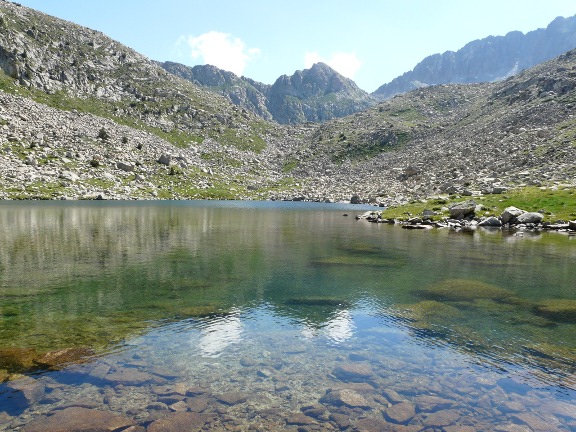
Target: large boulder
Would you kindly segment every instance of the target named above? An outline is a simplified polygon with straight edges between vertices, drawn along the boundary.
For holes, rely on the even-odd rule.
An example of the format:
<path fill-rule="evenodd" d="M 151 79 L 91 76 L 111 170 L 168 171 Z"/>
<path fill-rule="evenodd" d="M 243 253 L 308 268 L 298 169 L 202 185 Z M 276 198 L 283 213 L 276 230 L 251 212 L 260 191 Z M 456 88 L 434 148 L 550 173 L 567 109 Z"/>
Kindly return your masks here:
<path fill-rule="evenodd" d="M 490 217 L 485 218 L 478 223 L 478 226 L 489 227 L 500 227 L 502 226 L 502 222 L 499 218 L 492 216 Z"/>
<path fill-rule="evenodd" d="M 449 211 L 452 218 L 457 219 L 462 219 L 468 216 L 473 216 L 475 212 L 476 206 L 476 202 L 472 200 L 456 203 L 449 207 Z"/>
<path fill-rule="evenodd" d="M 361 198 L 357 195 L 353 195 L 350 200 L 350 204 L 361 204 Z"/>
<path fill-rule="evenodd" d="M 502 224 L 517 223 L 517 217 L 521 215 L 526 212 L 525 211 L 512 206 L 510 206 L 505 209 L 500 218 L 502 222 Z"/>
<path fill-rule="evenodd" d="M 518 223 L 521 224 L 536 224 L 541 223 L 544 217 L 542 214 L 535 212 L 527 212 L 520 215 L 516 218 Z"/>

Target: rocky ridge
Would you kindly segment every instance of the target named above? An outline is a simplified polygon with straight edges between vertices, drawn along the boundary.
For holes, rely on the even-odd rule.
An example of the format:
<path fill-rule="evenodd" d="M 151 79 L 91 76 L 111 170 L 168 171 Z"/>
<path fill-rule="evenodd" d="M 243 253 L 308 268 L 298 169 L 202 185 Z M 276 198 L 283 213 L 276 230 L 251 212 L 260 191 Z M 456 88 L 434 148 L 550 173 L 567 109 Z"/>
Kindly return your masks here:
<path fill-rule="evenodd" d="M 324 63 L 318 63 L 307 69 L 295 72 L 292 76 L 284 75 L 278 78 L 273 85 L 267 85 L 244 77 L 240 77 L 211 65 L 202 65 L 191 67 L 171 62 L 159 63 L 167 71 L 226 97 L 233 103 L 249 110 L 267 120 L 273 120 L 282 124 L 293 124 L 307 122 L 322 122 L 335 118 L 343 117 L 365 109 L 375 104 L 376 100 L 363 90 L 359 89 L 353 81 L 343 76 Z"/>
<path fill-rule="evenodd" d="M 576 47 L 576 16 L 567 18 L 559 17 L 549 24 L 546 29 L 540 29 L 524 34 L 518 31 L 511 32 L 504 36 L 492 36 L 471 42 L 456 52 L 450 51 L 429 56 L 416 65 L 414 69 L 379 87 L 372 95 L 384 99 L 416 89 L 432 85 L 455 83 L 474 83 L 499 81 L 557 56 Z"/>

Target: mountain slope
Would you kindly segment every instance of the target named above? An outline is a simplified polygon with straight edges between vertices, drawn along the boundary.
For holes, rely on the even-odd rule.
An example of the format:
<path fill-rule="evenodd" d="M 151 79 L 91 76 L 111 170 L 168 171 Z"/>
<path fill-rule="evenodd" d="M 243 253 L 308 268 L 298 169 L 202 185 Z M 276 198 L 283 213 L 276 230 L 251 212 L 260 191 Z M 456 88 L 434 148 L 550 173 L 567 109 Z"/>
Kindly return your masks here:
<path fill-rule="evenodd" d="M 384 99 L 419 88 L 431 85 L 454 83 L 474 83 L 498 81 L 557 56 L 576 47 L 576 16 L 568 18 L 558 17 L 544 29 L 540 29 L 524 34 L 518 31 L 508 33 L 506 36 L 489 37 L 471 42 L 458 51 L 449 51 L 427 57 L 412 70 L 383 85 L 374 92 L 374 96 Z"/>
<path fill-rule="evenodd" d="M 572 156 L 576 148 L 576 122 L 572 115 L 576 102 L 576 49 L 557 58 L 498 83 L 435 86 L 414 91 L 383 102 L 377 107 L 349 117 L 332 121 L 320 126 L 297 156 L 299 163 L 295 169 L 299 175 L 312 175 L 319 172 L 330 172 L 330 181 L 346 183 L 354 179 L 359 196 L 387 197 L 383 200 L 391 204 L 442 193 L 472 194 L 480 191 L 489 192 L 495 189 L 525 185 L 574 185 L 576 178 L 576 162 Z"/>
<path fill-rule="evenodd" d="M 224 98 L 168 73 L 149 59 L 100 33 L 10 2 L 0 2 L 0 88 L 4 102 L 0 124 L 5 132 L 0 137 L 4 152 L 0 177 L 7 197 L 88 197 L 100 195 L 112 198 L 154 198 L 251 197 L 257 193 L 247 188 L 256 183 L 269 190 L 277 190 L 277 150 L 286 147 L 284 129 L 232 104 Z M 278 187 L 290 189 L 284 183 Z M 265 155 L 267 159 L 254 162 Z M 231 192 L 230 182 L 236 185 Z"/>
<path fill-rule="evenodd" d="M 91 199 L 99 197 L 114 199 L 294 199 L 348 201 L 352 195 L 388 206 L 441 193 L 478 194 L 529 184 L 557 188 L 576 183 L 576 122 L 572 116 L 576 105 L 576 50 L 498 83 L 430 86 L 383 102 L 367 110 L 319 124 L 307 123 L 287 126 L 267 122 L 223 97 L 164 71 L 157 64 L 97 32 L 6 2 L 0 2 L 0 167 L 0 199 Z M 320 101 L 349 85 L 321 64 L 278 81 L 278 92 L 305 106 L 304 100 Z M 226 74 L 217 79 L 226 86 Z"/>
<path fill-rule="evenodd" d="M 358 88 L 353 81 L 341 75 L 324 63 L 315 64 L 311 68 L 296 72 L 291 76 L 284 75 L 278 78 L 273 85 L 262 84 L 248 78 L 238 76 L 210 65 L 205 65 L 190 67 L 171 62 L 158 63 L 169 72 L 225 96 L 233 103 L 249 110 L 268 120 L 273 120 L 282 124 L 291 124 L 307 122 L 320 122 L 354 113 L 373 105 L 375 101 L 369 94 Z"/>
<path fill-rule="evenodd" d="M 4 72 L 3 81 L 4 89 L 14 91 L 15 84 L 39 101 L 90 112 L 153 131 L 177 145 L 197 143 L 209 138 L 232 144 L 245 145 L 244 137 L 249 136 L 256 143 L 253 147 L 263 148 L 266 144 L 256 129 L 261 129 L 257 117 L 239 113 L 233 106 L 220 97 L 176 78 L 143 56 L 98 32 L 7 2 L 1 2 L 0 9 L 2 16 L 0 23 L 0 68 Z"/>

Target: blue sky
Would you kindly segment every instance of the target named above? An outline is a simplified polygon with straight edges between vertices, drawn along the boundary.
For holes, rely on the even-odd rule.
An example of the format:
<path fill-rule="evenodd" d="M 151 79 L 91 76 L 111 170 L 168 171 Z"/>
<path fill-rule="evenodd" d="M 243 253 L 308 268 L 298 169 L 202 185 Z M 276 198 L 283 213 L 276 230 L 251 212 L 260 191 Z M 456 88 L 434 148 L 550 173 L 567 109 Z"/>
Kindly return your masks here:
<path fill-rule="evenodd" d="M 470 41 L 492 35 L 503 35 L 514 30 L 525 32 L 545 27 L 557 16 L 576 16 L 576 2 L 570 0 L 360 0 L 356 2 L 336 0 L 292 0 L 284 2 L 265 0 L 97 0 L 18 0 L 21 4 L 102 32 L 154 60 L 169 60 L 191 65 L 208 63 L 271 85 L 278 76 L 309 67 L 315 61 L 324 61 L 355 81 L 363 89 L 371 92 L 381 85 L 410 70 L 426 56 L 460 48 Z"/>

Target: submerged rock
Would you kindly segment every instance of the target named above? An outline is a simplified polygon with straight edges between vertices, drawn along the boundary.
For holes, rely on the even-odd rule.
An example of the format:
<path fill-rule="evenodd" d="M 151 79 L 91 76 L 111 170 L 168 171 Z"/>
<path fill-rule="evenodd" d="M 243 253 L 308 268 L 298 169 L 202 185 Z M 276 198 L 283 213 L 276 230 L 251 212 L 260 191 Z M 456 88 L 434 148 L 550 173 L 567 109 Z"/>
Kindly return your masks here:
<path fill-rule="evenodd" d="M 479 299 L 490 299 L 498 301 L 505 301 L 515 298 L 515 293 L 511 291 L 481 281 L 464 279 L 449 279 L 437 283 L 423 290 L 418 291 L 419 294 L 426 298 L 441 301 L 466 302 L 472 302 Z"/>
<path fill-rule="evenodd" d="M 103 432 L 120 430 L 135 424 L 133 420 L 125 416 L 97 410 L 77 407 L 73 407 L 58 411 L 48 417 L 39 417 L 23 428 L 22 432 L 50 432 L 73 431 L 101 431 Z"/>
<path fill-rule="evenodd" d="M 336 406 L 346 406 L 354 408 L 367 408 L 371 406 L 366 399 L 361 395 L 353 390 L 349 389 L 338 389 L 334 390 L 330 389 L 326 393 L 320 400 L 321 403 Z"/>
<path fill-rule="evenodd" d="M 10 382 L 7 387 L 16 393 L 16 398 L 20 397 L 24 399 L 26 404 L 31 404 L 39 402 L 44 398 L 45 392 L 45 386 L 40 382 L 30 377 L 25 377 L 14 381 Z"/>
<path fill-rule="evenodd" d="M 68 364 L 85 362 L 87 358 L 94 355 L 95 351 L 89 348 L 77 347 L 79 348 L 68 348 L 49 352 L 34 360 L 39 366 L 51 369 L 59 369 Z"/>
<path fill-rule="evenodd" d="M 463 314 L 456 308 L 450 305 L 434 300 L 426 300 L 405 307 L 406 317 L 417 321 L 426 321 L 430 319 L 434 320 L 437 319 L 444 319 L 448 317 L 457 317 Z"/>
<path fill-rule="evenodd" d="M 364 256 L 359 254 L 351 255 L 341 256 L 319 259 L 312 262 L 312 264 L 320 266 L 356 266 L 377 267 L 398 268 L 403 267 L 404 264 L 401 259 L 394 259 L 379 257 L 374 254 Z"/>
<path fill-rule="evenodd" d="M 288 305 L 316 306 L 326 306 L 349 307 L 350 303 L 340 299 L 333 298 L 315 297 L 307 297 L 305 298 L 295 298 L 287 300 L 286 303 Z"/>
<path fill-rule="evenodd" d="M 386 409 L 384 412 L 386 419 L 394 423 L 401 424 L 405 424 L 409 422 L 416 414 L 416 410 L 414 404 L 407 402 L 402 402 Z"/>
<path fill-rule="evenodd" d="M 209 420 L 208 415 L 189 412 L 174 412 L 161 419 L 155 421 L 148 426 L 147 432 L 176 432 L 197 430 L 201 430 Z"/>
<path fill-rule="evenodd" d="M 374 373 L 372 369 L 369 365 L 365 364 L 346 364 L 341 366 L 336 367 L 332 372 L 334 376 L 343 381 L 356 382 L 364 382 L 368 379 L 372 377 Z"/>
<path fill-rule="evenodd" d="M 535 310 L 536 314 L 540 315 L 552 320 L 559 322 L 568 322 L 572 323 L 576 322 L 576 300 L 560 299 L 554 299 L 541 302 L 535 306 Z"/>
<path fill-rule="evenodd" d="M 4 349 L 0 349 L 0 369 L 5 369 L 11 372 L 23 372 L 29 370 L 35 366 L 34 360 L 38 354 L 33 348 L 6 348 Z"/>
<path fill-rule="evenodd" d="M 247 395 L 236 391 L 232 391 L 218 396 L 215 398 L 220 402 L 228 406 L 237 405 L 246 402 L 248 399 Z"/>

